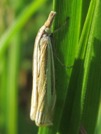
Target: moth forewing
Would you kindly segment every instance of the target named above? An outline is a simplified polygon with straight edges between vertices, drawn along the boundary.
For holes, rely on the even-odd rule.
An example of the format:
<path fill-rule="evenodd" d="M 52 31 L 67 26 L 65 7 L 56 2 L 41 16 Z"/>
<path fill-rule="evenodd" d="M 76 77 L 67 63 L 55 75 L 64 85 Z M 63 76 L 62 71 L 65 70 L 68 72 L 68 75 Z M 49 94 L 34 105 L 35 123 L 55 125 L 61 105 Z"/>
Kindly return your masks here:
<path fill-rule="evenodd" d="M 53 11 L 51 11 L 47 20 L 43 26 L 40 29 L 35 40 L 34 54 L 33 57 L 33 81 L 32 92 L 31 103 L 31 107 L 30 116 L 31 120 L 34 120 L 37 126 L 52 125 L 53 113 L 56 99 L 55 86 L 55 79 L 54 62 L 52 47 L 51 40 L 49 33 L 48 34 L 47 29 L 49 29 L 52 23 L 54 17 L 56 13 Z"/>
<path fill-rule="evenodd" d="M 52 46 L 50 38 L 48 38 L 48 56 L 47 54 L 48 59 L 47 64 L 47 81 L 48 85 L 47 83 L 47 89 L 51 89 L 46 92 L 48 92 L 47 96 L 48 96 L 49 99 L 50 97 L 49 102 L 50 100 L 49 104 L 51 104 L 50 107 L 51 105 L 51 110 L 49 111 L 52 111 L 54 107 L 55 100 L 56 100 L 55 85 L 55 75 L 54 62 L 53 53 Z"/>
<path fill-rule="evenodd" d="M 40 68 L 41 66 L 38 87 L 39 87 L 38 90 L 39 93 L 38 104 L 37 110 L 36 117 L 35 121 L 38 126 L 45 125 L 52 125 L 52 120 L 53 110 L 53 106 L 55 102 L 56 94 L 53 94 L 56 92 L 52 92 L 56 89 L 52 89 L 53 82 L 51 78 L 52 77 L 50 76 L 55 74 L 52 74 L 52 70 L 55 69 L 51 67 L 52 61 L 53 63 L 51 56 L 52 58 L 52 50 L 50 44 L 51 46 L 50 37 L 46 36 L 44 36 L 40 41 L 40 45 L 42 52 L 42 56 L 40 60 Z M 54 86 L 55 88 L 55 85 Z"/>
<path fill-rule="evenodd" d="M 37 108 L 38 104 L 38 96 L 39 96 L 37 91 L 38 89 L 37 90 L 38 85 L 38 81 L 39 77 L 38 79 L 39 73 L 40 65 L 39 61 L 41 56 L 40 49 L 40 43 L 41 37 L 43 34 L 46 27 L 47 26 L 42 26 L 39 30 L 39 31 L 36 37 L 34 47 L 33 62 L 33 70 L 32 68 L 33 72 L 33 80 L 32 84 L 33 82 L 32 86 L 32 90 L 31 103 L 30 117 L 32 121 L 33 120 L 34 121 L 36 117 Z"/>

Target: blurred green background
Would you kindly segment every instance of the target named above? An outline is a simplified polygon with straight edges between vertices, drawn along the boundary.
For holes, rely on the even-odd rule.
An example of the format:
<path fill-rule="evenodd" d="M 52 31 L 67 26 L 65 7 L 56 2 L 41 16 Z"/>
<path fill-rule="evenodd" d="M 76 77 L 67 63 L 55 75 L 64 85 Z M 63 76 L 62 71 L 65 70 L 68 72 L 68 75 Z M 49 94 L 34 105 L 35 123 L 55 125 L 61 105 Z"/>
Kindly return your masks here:
<path fill-rule="evenodd" d="M 37 128 L 34 124 L 30 119 L 29 115 L 30 111 L 30 102 L 32 87 L 32 60 L 33 54 L 34 40 L 38 30 L 43 24 L 52 8 L 52 1 L 38 0 L 0 0 L 0 35 L 1 39 L 0 46 L 0 134 L 36 134 L 37 132 Z"/>
<path fill-rule="evenodd" d="M 55 61 L 56 77 L 56 84 L 57 100 L 53 127 L 43 127 L 39 128 L 38 134 L 53 134 L 57 133 L 66 134 L 66 132 L 69 134 L 78 134 L 82 127 L 90 134 L 101 134 L 101 106 L 100 102 L 101 84 L 101 71 L 100 67 L 101 61 L 101 26 L 100 28 L 101 20 L 101 0 L 68 0 L 60 1 L 56 0 L 52 1 L 42 0 L 0 0 L 0 134 L 37 134 L 38 129 L 35 124 L 35 123 L 31 121 L 29 116 L 30 110 L 30 106 L 32 86 L 32 66 L 33 50 L 35 37 L 39 29 L 44 23 L 50 11 L 54 8 L 58 15 L 56 15 L 53 28 L 56 29 L 63 25 L 67 18 L 69 17 L 69 21 L 60 32 L 55 33 L 55 42 L 56 56 L 54 56 Z M 73 67 L 69 68 L 66 68 L 59 63 L 56 57 L 57 57 L 62 61 L 64 65 L 68 66 L 69 65 Z"/>

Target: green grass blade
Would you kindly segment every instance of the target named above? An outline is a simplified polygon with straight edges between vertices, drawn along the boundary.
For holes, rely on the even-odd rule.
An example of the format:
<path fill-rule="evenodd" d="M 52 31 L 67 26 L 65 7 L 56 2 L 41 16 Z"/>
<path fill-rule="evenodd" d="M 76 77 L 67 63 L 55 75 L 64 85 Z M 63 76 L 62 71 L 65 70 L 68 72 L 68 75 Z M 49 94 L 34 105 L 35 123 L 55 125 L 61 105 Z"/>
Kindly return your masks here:
<path fill-rule="evenodd" d="M 1 56 L 4 52 L 8 46 L 11 39 L 14 35 L 14 34 L 20 30 L 21 30 L 21 29 L 29 19 L 42 5 L 46 0 L 37 0 L 33 2 L 27 6 L 21 14 L 14 22 L 11 26 L 2 36 L 0 40 L 0 58 Z"/>
<path fill-rule="evenodd" d="M 7 90 L 7 83 L 6 85 L 7 81 L 7 59 L 6 54 L 5 57 L 4 55 L 0 61 L 0 113 L 1 111 L 0 116 L 0 131 L 1 133 L 5 133 L 6 131 L 6 124 L 5 126 L 7 118 L 6 114 L 7 108 L 6 109 L 7 101 L 6 97 L 7 99 L 7 93 L 6 95 L 7 91 L 6 88 Z"/>
<path fill-rule="evenodd" d="M 97 0 L 95 4 L 95 9 L 93 17 L 93 22 L 91 28 L 90 34 L 89 37 L 87 50 L 85 58 L 85 72 L 84 79 L 83 90 L 86 90 L 84 105 L 84 107 L 82 119 L 82 123 L 86 130 L 88 134 L 93 134 L 96 126 L 97 117 L 98 113 L 100 98 L 101 84 L 100 79 L 101 81 L 101 68 L 100 70 L 101 62 L 101 29 L 100 25 L 101 21 L 101 11 L 100 7 L 101 5 L 101 1 L 99 0 Z"/>
<path fill-rule="evenodd" d="M 100 106 L 98 116 L 97 124 L 95 132 L 95 134 L 100 134 L 101 132 L 101 103 L 100 101 Z"/>
<path fill-rule="evenodd" d="M 14 35 L 13 42 L 12 40 L 11 45 L 9 49 L 9 53 L 8 57 L 9 55 L 8 61 L 9 59 L 8 67 L 7 78 L 8 76 L 7 83 L 7 111 L 6 115 L 7 113 L 7 118 L 6 122 L 7 126 L 7 134 L 17 134 L 17 122 L 18 106 L 17 101 L 18 103 L 17 97 L 18 99 L 18 85 L 19 67 L 20 51 L 21 44 L 20 43 L 20 33 L 18 33 L 18 35 L 17 33 L 15 37 Z"/>
<path fill-rule="evenodd" d="M 54 54 L 55 60 L 56 79 L 56 86 L 57 98 L 56 109 L 54 117 L 54 125 L 51 127 L 40 128 L 38 134 L 50 134 L 63 133 L 62 127 L 62 123 L 61 120 L 66 98 L 67 93 L 67 89 L 71 74 L 72 69 L 73 68 L 69 66 L 73 66 L 74 61 L 77 47 L 79 39 L 80 29 L 81 11 L 82 5 L 82 1 L 77 0 L 75 1 L 70 1 L 64 0 L 66 1 L 61 1 L 55 0 L 54 3 L 55 11 L 57 12 L 54 24 L 54 29 L 58 31 L 55 33 L 54 34 L 53 42 L 53 47 L 56 54 Z M 57 60 L 57 56 L 61 62 L 61 63 Z M 64 129 L 68 127 L 67 126 L 64 126 L 63 130 Z M 67 65 L 67 70 L 66 68 Z M 67 124 L 68 122 L 65 123 Z M 59 31 L 58 29 L 59 27 Z M 63 124 L 64 125 L 66 124 Z"/>
<path fill-rule="evenodd" d="M 62 25 L 65 21 L 67 16 L 69 16 L 69 18 L 67 24 L 69 25 L 63 25 L 63 29 L 54 34 L 55 39 L 55 43 L 53 44 L 56 50 L 56 54 L 65 66 L 61 65 L 58 61 L 56 57 L 55 61 L 56 73 L 56 81 L 57 99 L 56 110 L 54 120 L 54 126 L 50 127 L 42 128 L 39 129 L 39 134 L 54 134 L 57 132 L 60 134 L 66 134 L 64 133 L 73 134 L 78 134 L 80 130 L 81 131 L 82 128 L 89 133 L 93 134 L 95 129 L 98 111 L 99 104 L 100 90 L 101 84 L 100 86 L 101 75 L 100 68 L 101 58 L 100 54 L 101 46 L 101 33 L 100 24 L 101 22 L 99 18 L 101 18 L 100 14 L 100 7 L 101 5 L 99 0 L 92 0 L 89 2 L 89 6 L 88 10 L 83 8 L 82 9 L 84 2 L 78 0 L 74 0 L 70 2 L 66 1 L 65 0 L 63 5 L 59 3 L 59 1 L 54 2 L 55 8 L 57 12 L 57 15 L 55 20 L 54 27 L 56 29 Z M 65 68 L 66 65 L 69 66 L 73 65 L 74 62 L 73 71 L 72 68 Z M 83 9 L 86 14 L 81 17 L 83 11 Z M 68 88 L 68 84 L 69 82 L 69 86 Z M 76 56 L 76 61 L 75 59 Z"/>

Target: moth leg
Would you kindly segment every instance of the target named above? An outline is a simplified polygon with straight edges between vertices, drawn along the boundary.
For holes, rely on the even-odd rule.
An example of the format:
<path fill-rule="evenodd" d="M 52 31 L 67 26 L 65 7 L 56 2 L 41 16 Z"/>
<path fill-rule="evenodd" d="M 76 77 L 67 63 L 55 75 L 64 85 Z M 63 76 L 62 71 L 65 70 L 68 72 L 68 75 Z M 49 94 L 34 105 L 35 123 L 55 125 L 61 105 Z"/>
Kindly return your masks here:
<path fill-rule="evenodd" d="M 59 27 L 55 29 L 53 33 L 50 34 L 51 37 L 54 37 L 55 34 L 59 32 L 62 32 L 63 29 L 64 31 L 67 25 L 69 28 L 70 19 L 71 18 L 67 17 L 63 24 L 61 26 L 57 26 Z"/>

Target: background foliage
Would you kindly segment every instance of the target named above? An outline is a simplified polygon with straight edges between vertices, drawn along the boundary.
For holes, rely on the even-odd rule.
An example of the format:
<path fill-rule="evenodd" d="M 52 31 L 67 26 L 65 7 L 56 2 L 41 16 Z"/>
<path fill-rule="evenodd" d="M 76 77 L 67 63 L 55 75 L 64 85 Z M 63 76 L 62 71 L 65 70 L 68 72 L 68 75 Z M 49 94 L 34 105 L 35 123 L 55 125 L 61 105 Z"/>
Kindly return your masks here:
<path fill-rule="evenodd" d="M 101 20 L 101 0 L 66 0 L 62 1 L 56 0 L 52 1 L 42 0 L 25 1 L 21 0 L 8 0 L 0 0 L 0 64 L 0 134 L 42 134 L 84 134 L 101 134 L 101 128 L 100 126 L 101 122 L 101 106 L 100 102 L 101 80 L 101 68 L 100 70 L 101 62 Z M 53 8 L 57 13 L 54 23 L 53 27 L 53 31 L 57 30 L 57 32 L 53 33 L 53 48 L 55 61 L 56 85 L 57 99 L 54 117 L 53 126 L 49 127 L 40 127 L 39 130 L 29 118 L 30 107 L 30 103 L 32 80 L 32 68 L 33 46 L 35 37 L 38 30 L 43 24 L 47 17 L 49 13 Z"/>

